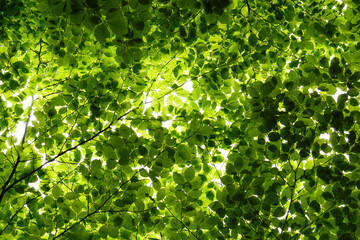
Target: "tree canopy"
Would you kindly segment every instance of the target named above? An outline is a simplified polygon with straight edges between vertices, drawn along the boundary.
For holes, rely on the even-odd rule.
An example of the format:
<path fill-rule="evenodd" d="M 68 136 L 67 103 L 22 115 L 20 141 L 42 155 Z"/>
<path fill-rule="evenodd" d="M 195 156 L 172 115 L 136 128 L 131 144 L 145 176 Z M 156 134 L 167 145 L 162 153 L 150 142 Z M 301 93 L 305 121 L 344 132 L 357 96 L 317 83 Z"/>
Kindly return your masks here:
<path fill-rule="evenodd" d="M 359 106 L 360 72 L 360 0 L 40 0 L 2 0 L 0 8 L 0 239 L 175 239 L 312 239 L 354 239 L 359 236 L 360 166 Z M 21 125 L 26 127 L 19 137 L 16 133 Z"/>

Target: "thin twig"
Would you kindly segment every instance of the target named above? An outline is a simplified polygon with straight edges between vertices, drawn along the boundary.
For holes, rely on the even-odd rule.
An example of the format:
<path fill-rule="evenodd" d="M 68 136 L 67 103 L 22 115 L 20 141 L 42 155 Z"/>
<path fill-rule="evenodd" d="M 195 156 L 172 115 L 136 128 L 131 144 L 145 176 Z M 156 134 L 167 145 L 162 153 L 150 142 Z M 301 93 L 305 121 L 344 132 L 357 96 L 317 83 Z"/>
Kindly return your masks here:
<path fill-rule="evenodd" d="M 62 232 L 54 237 L 53 239 L 56 239 L 62 236 L 73 228 L 77 225 L 84 221 L 89 217 L 99 212 L 100 209 L 115 195 L 119 192 L 119 188 L 120 189 L 126 184 L 131 181 L 138 172 L 137 170 L 132 176 L 132 177 L 127 180 L 120 185 L 118 189 L 108 196 L 104 202 L 92 212 L 90 213 L 89 213 L 81 219 L 76 222 L 70 226 Z"/>
<path fill-rule="evenodd" d="M 185 225 L 187 224 L 185 224 L 174 215 L 166 205 L 165 207 L 169 212 L 172 216 L 174 218 L 178 221 L 187 229 L 189 233 L 195 237 L 196 239 L 200 239 Z"/>

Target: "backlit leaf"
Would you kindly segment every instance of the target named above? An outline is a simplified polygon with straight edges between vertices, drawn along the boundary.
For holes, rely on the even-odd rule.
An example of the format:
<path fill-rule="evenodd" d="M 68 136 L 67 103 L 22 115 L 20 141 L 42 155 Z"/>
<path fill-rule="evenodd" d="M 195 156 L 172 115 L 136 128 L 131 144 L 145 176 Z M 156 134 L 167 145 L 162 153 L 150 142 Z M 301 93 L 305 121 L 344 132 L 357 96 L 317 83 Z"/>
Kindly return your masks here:
<path fill-rule="evenodd" d="M 110 37 L 110 34 L 105 24 L 101 24 L 97 26 L 94 31 L 95 38 L 102 44 L 104 44 L 106 43 L 106 39 Z"/>
<path fill-rule="evenodd" d="M 360 197 L 359 165 L 360 147 L 359 138 L 360 60 L 358 21 L 358 1 L 281 1 L 181 0 L 82 0 L 12 1 L 8 0 L 1 3 L 0 39 L 0 239 L 270 239 L 355 239 L 359 235 L 358 212 Z"/>
<path fill-rule="evenodd" d="M 186 180 L 190 182 L 195 176 L 195 172 L 193 167 L 190 167 L 186 169 L 184 173 L 184 176 Z"/>
<path fill-rule="evenodd" d="M 184 184 L 185 182 L 184 176 L 176 172 L 173 173 L 173 178 L 175 182 L 175 183 L 180 184 Z"/>

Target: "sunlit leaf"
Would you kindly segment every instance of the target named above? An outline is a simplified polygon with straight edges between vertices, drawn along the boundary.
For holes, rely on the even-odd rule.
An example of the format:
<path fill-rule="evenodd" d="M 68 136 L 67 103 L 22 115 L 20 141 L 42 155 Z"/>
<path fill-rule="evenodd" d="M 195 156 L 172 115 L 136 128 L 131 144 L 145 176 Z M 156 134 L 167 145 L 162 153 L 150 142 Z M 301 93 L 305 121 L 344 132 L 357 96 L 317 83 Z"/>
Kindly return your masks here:
<path fill-rule="evenodd" d="M 359 139 L 360 61 L 358 22 L 358 3 L 354 1 L 315 1 L 145 0 L 114 1 L 86 0 L 63 1 L 7 0 L 1 4 L 0 39 L 0 239 L 309 239 L 354 239 L 359 235 L 358 218 L 360 180 L 358 175 L 360 148 Z"/>

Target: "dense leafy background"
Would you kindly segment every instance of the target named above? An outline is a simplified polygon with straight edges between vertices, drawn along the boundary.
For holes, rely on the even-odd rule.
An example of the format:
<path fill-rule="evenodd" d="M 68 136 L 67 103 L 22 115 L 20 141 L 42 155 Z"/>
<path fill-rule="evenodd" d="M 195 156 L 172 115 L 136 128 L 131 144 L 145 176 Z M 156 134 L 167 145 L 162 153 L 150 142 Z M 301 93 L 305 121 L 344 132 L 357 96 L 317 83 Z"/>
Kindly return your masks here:
<path fill-rule="evenodd" d="M 109 0 L 2 0 L 0 7 L 0 135 L 0 239 L 267 239 L 354 239 L 359 236 L 360 164 L 359 110 L 360 69 L 360 0 L 345 0 L 341 3 L 332 0 Z M 19 123 L 25 123 L 25 135 L 14 136 Z M 335 92 L 342 93 L 334 99 Z"/>

